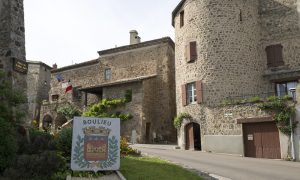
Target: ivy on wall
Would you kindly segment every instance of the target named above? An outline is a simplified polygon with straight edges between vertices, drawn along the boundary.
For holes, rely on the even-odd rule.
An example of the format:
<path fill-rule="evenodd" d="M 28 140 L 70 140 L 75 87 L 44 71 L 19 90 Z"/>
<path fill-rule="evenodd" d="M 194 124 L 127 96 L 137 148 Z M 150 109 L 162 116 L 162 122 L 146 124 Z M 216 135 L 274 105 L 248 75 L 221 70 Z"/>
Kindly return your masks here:
<path fill-rule="evenodd" d="M 131 114 L 127 114 L 120 112 L 115 112 L 114 110 L 118 107 L 124 106 L 127 102 L 128 103 L 132 101 L 132 91 L 130 90 L 126 90 L 125 93 L 124 98 L 116 99 L 104 99 L 97 103 L 91 106 L 88 110 L 83 113 L 83 116 L 88 117 L 102 117 L 119 118 L 124 121 L 131 119 L 132 119 L 133 116 Z"/>
<path fill-rule="evenodd" d="M 175 128 L 180 129 L 183 119 L 191 119 L 192 117 L 190 114 L 186 113 L 181 113 L 179 114 L 178 115 L 178 116 L 174 118 L 174 119 L 173 123 Z"/>
<path fill-rule="evenodd" d="M 259 105 L 258 107 L 263 110 L 270 112 L 274 118 L 275 121 L 279 130 L 283 133 L 287 135 L 291 135 L 292 129 L 296 128 L 297 124 L 298 123 L 293 120 L 293 118 L 295 114 L 295 107 L 294 103 L 291 102 L 291 97 L 286 96 L 284 97 L 279 97 L 274 96 L 267 98 L 267 100 Z M 292 124 L 290 124 L 290 121 L 292 117 Z"/>

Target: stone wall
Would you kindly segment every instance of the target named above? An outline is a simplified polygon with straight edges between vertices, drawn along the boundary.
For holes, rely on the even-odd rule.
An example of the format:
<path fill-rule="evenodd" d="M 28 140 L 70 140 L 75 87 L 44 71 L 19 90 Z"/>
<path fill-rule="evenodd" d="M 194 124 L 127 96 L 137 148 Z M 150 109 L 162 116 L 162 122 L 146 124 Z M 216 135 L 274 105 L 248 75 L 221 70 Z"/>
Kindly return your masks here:
<path fill-rule="evenodd" d="M 26 74 L 19 73 L 13 70 L 13 57 L 26 62 L 25 45 L 25 36 L 24 19 L 23 0 L 0 0 L 0 69 L 4 69 L 4 71 L 15 90 L 21 90 L 26 96 Z M 19 110 L 26 113 L 28 108 L 25 103 Z"/>
<path fill-rule="evenodd" d="M 42 103 L 43 100 L 48 100 L 49 96 L 50 84 L 51 68 L 48 66 L 40 62 L 28 62 L 27 84 L 27 92 L 29 111 L 29 118 L 32 120 L 37 120 L 37 122 L 40 118 L 40 107 Z"/>
<path fill-rule="evenodd" d="M 178 138 L 179 144 L 184 150 L 185 146 L 185 131 L 184 133 L 185 126 L 191 122 L 195 122 L 200 124 L 201 134 L 201 140 L 202 150 L 206 151 L 219 152 L 234 154 L 238 154 L 243 155 L 243 150 L 242 125 L 237 123 L 237 119 L 252 118 L 263 117 L 267 117 L 271 115 L 259 109 L 257 105 L 236 105 L 221 107 L 207 107 L 203 108 L 195 114 L 193 109 L 186 112 L 192 115 L 192 120 L 185 119 L 183 122 L 178 134 Z"/>
<path fill-rule="evenodd" d="M 271 86 L 263 79 L 262 75 L 266 67 L 266 62 L 261 61 L 264 49 L 260 48 L 260 27 L 257 1 L 244 1 L 240 0 L 228 1 L 218 1 L 206 0 L 202 1 L 188 0 L 181 9 L 185 11 L 185 25 L 180 28 L 179 23 L 179 12 L 175 18 L 176 45 L 175 50 L 176 66 L 176 88 L 178 111 L 183 111 L 181 105 L 181 85 L 202 79 L 203 87 L 204 104 L 213 105 L 220 103 L 224 98 L 254 94 L 260 94 L 273 89 L 268 87 Z M 185 60 L 185 45 L 191 41 L 197 41 L 197 53 L 198 57 L 195 62 L 187 63 Z"/>
<path fill-rule="evenodd" d="M 164 38 L 142 43 L 98 52 L 102 55 L 98 59 L 58 69 L 52 71 L 51 78 L 50 103 L 54 104 L 55 102 L 51 100 L 51 96 L 56 94 L 59 95 L 59 103 L 66 101 L 83 108 L 83 98 L 87 92 L 88 105 L 98 101 L 102 98 L 118 98 L 124 96 L 124 92 L 128 89 L 132 89 L 133 93 L 133 101 L 126 105 L 124 111 L 131 113 L 135 118 L 126 122 L 122 122 L 122 129 L 121 134 L 131 139 L 132 130 L 137 130 L 137 142 L 142 143 L 146 143 L 146 123 L 151 122 L 149 142 L 153 142 L 154 138 L 153 133 L 156 132 L 159 142 L 172 142 L 176 141 L 175 129 L 172 124 L 173 119 L 176 113 L 175 98 L 175 79 L 174 52 L 173 41 L 169 38 Z M 74 88 L 80 88 L 82 97 L 80 101 L 75 100 L 73 95 L 74 91 L 70 93 L 65 93 L 65 89 L 62 87 L 62 83 L 56 79 L 57 74 L 62 76 L 66 82 L 68 79 Z M 105 79 L 105 69 L 111 69 L 111 79 Z"/>

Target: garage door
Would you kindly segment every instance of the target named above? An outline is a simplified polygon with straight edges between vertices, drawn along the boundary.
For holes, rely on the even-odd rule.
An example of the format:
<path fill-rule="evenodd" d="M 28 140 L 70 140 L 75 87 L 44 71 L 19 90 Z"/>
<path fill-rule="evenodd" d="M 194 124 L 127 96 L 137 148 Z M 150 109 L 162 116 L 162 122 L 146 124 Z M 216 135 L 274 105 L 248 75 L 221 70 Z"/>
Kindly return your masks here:
<path fill-rule="evenodd" d="M 245 156 L 248 157 L 264 158 L 275 159 L 281 159 L 280 148 L 279 133 L 276 125 L 275 122 L 264 122 L 262 123 L 247 123 L 243 124 L 243 132 L 244 142 Z"/>

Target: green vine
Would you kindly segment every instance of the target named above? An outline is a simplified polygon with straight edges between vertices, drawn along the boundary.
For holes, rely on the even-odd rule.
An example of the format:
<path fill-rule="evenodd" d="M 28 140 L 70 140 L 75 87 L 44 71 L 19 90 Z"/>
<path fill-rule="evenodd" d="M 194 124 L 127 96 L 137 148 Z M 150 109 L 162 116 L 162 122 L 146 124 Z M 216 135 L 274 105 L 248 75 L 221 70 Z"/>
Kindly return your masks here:
<path fill-rule="evenodd" d="M 191 119 L 192 117 L 190 114 L 186 113 L 180 113 L 176 118 L 175 116 L 173 123 L 175 128 L 180 129 L 183 119 Z"/>
<path fill-rule="evenodd" d="M 98 165 L 96 166 L 102 169 L 107 168 L 112 166 L 117 162 L 118 156 L 118 141 L 114 135 L 111 139 L 110 137 L 108 141 L 109 142 L 108 147 L 109 145 L 108 159 L 105 161 L 100 161 Z M 84 158 L 84 138 L 82 138 L 78 135 L 76 144 L 74 150 L 74 157 L 73 159 L 76 164 L 81 168 L 90 168 L 92 164 Z"/>
<path fill-rule="evenodd" d="M 125 97 L 120 99 L 104 99 L 98 103 L 91 106 L 87 111 L 83 113 L 83 116 L 88 117 L 102 117 L 119 118 L 124 121 L 131 119 L 132 119 L 133 116 L 131 114 L 127 114 L 117 111 L 119 112 L 114 112 L 114 110 L 118 107 L 124 106 L 127 103 L 131 102 L 132 98 L 132 92 L 131 90 L 127 90 L 126 92 L 125 90 Z"/>
<path fill-rule="evenodd" d="M 293 103 L 290 103 L 290 97 L 280 97 L 272 96 L 266 99 L 268 100 L 264 102 L 259 105 L 258 107 L 263 110 L 269 111 L 273 116 L 278 128 L 283 134 L 290 135 L 292 130 L 292 129 L 296 128 L 297 124 L 297 123 L 293 121 L 291 126 L 290 123 L 290 118 L 292 118 L 294 116 L 295 112 L 295 108 Z"/>

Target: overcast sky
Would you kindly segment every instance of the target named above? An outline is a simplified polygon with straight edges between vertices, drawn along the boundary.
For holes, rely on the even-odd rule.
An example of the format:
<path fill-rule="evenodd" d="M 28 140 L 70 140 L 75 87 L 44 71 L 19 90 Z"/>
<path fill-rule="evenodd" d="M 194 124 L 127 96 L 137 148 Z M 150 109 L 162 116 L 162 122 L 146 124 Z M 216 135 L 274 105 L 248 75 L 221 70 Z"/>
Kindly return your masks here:
<path fill-rule="evenodd" d="M 31 60 L 42 61 L 51 66 L 55 63 L 60 67 L 94 59 L 98 57 L 97 51 L 129 44 L 129 31 L 134 29 L 138 31 L 142 41 L 150 40 L 168 36 L 174 39 L 174 30 L 171 24 L 171 13 L 180 0 L 24 0 L 25 16 L 26 46 L 27 60 Z"/>

